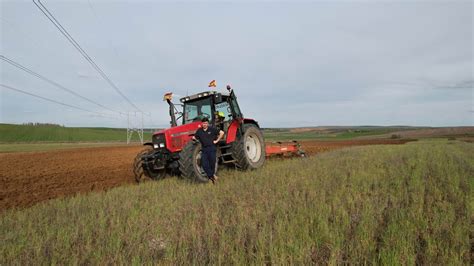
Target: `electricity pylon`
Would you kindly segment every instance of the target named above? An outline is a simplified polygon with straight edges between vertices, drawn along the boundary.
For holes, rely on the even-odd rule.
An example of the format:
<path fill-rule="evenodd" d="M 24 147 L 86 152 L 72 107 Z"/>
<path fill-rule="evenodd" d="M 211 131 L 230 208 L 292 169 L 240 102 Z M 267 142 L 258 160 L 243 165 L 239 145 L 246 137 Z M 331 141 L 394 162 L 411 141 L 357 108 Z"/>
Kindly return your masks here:
<path fill-rule="evenodd" d="M 133 112 L 133 116 L 131 120 L 131 114 L 129 111 L 127 114 L 127 144 L 129 144 L 133 135 L 135 131 L 138 135 L 141 143 L 143 144 L 143 124 L 144 126 L 143 117 L 143 112 L 138 112 L 139 116 L 137 116 L 137 112 Z"/>

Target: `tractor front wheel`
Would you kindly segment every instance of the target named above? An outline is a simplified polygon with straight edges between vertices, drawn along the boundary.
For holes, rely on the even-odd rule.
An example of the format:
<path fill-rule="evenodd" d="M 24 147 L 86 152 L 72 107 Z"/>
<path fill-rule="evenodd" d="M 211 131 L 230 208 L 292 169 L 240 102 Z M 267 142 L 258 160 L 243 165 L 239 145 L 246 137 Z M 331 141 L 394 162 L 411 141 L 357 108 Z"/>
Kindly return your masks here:
<path fill-rule="evenodd" d="M 163 168 L 163 170 L 153 171 L 154 172 L 144 171 L 144 170 L 142 166 L 142 156 L 152 154 L 153 152 L 153 148 L 148 146 L 147 147 L 137 154 L 134 160 L 133 167 L 133 171 L 135 178 L 136 182 L 140 183 L 141 182 L 147 181 L 151 179 L 154 180 L 158 180 L 164 178 L 166 174 L 166 172 Z"/>
<path fill-rule="evenodd" d="M 192 181 L 201 183 L 205 183 L 209 181 L 209 180 L 201 165 L 201 153 L 202 147 L 200 143 L 198 142 L 189 141 L 180 153 L 180 158 L 178 162 L 179 164 L 179 169 L 181 173 L 181 176 Z M 216 158 L 215 172 L 217 175 L 218 162 Z"/>

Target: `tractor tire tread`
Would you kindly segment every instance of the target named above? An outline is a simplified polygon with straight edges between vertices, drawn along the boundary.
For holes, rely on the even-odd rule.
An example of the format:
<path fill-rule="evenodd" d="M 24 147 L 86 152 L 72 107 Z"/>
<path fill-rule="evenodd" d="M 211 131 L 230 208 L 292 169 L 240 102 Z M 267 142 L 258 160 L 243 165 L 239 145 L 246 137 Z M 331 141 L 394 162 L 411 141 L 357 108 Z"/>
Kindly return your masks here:
<path fill-rule="evenodd" d="M 180 171 L 182 177 L 189 180 L 193 182 L 202 183 L 208 183 L 209 179 L 200 175 L 199 173 L 196 173 L 194 163 L 194 154 L 196 149 L 200 147 L 200 143 L 194 143 L 193 141 L 189 141 L 184 147 L 180 154 L 180 158 L 178 161 Z"/>
<path fill-rule="evenodd" d="M 135 178 L 136 182 L 140 183 L 141 182 L 145 181 L 148 177 L 146 176 L 142 167 L 142 162 L 141 157 L 146 154 L 150 152 L 151 149 L 147 147 L 141 151 L 135 156 L 133 164 L 133 171 Z"/>
<path fill-rule="evenodd" d="M 256 168 L 252 166 L 249 162 L 247 158 L 247 154 L 245 150 L 245 137 L 244 139 L 245 132 L 251 128 L 255 128 L 259 130 L 260 129 L 256 126 L 252 124 L 244 124 L 243 127 L 243 133 L 240 133 L 240 135 L 236 141 L 232 144 L 232 155 L 235 160 L 235 165 L 238 170 L 243 170 L 256 169 Z M 263 140 L 262 151 L 262 156 L 265 157 L 265 146 L 263 136 L 260 132 L 261 138 L 262 142 Z"/>

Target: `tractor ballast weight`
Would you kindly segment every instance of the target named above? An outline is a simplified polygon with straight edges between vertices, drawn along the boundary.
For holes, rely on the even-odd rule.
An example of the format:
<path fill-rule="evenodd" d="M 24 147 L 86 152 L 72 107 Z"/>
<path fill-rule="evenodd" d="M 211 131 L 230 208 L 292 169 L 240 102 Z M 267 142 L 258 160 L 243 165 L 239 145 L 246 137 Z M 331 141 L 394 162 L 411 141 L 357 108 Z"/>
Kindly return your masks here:
<path fill-rule="evenodd" d="M 285 147 L 281 145 L 278 151 L 270 146 L 266 149 L 263 134 L 257 121 L 249 118 L 244 118 L 237 101 L 237 97 L 231 87 L 227 86 L 228 93 L 221 93 L 214 91 L 207 91 L 184 97 L 180 99 L 183 107 L 183 112 L 178 111 L 172 101 L 172 93 L 166 93 L 164 99 L 169 105 L 170 123 L 171 127 L 155 132 L 152 137 L 152 141 L 144 144 L 147 147 L 136 156 L 133 166 L 133 170 L 137 183 L 147 179 L 161 180 L 168 171 L 193 181 L 202 182 L 209 182 L 200 164 L 201 144 L 191 140 L 197 129 L 201 127 L 201 119 L 207 117 L 211 125 L 225 132 L 224 139 L 217 144 L 216 172 L 219 164 L 231 165 L 242 170 L 251 170 L 259 168 L 264 164 L 267 155 L 288 153 L 289 150 L 299 151 L 299 144 L 294 143 Z M 176 125 L 180 119 L 182 121 L 181 125 Z"/>

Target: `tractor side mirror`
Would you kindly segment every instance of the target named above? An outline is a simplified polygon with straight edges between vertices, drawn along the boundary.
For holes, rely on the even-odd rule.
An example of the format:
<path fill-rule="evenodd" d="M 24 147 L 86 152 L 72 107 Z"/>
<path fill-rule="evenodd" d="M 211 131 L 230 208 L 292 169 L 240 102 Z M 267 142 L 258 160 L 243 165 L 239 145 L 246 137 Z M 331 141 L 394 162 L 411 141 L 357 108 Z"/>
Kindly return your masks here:
<path fill-rule="evenodd" d="M 222 95 L 221 93 L 217 93 L 217 95 L 216 93 L 214 97 L 216 98 L 214 100 L 216 104 L 221 103 L 222 101 Z"/>

